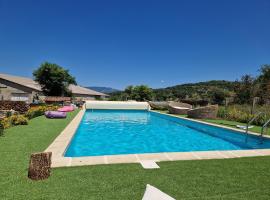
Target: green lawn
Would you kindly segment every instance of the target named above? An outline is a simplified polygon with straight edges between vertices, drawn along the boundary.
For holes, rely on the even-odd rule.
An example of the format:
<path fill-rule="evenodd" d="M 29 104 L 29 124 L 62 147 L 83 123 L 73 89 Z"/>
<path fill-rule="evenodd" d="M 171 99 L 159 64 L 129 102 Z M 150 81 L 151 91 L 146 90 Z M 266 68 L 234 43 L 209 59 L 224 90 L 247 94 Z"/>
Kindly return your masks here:
<path fill-rule="evenodd" d="M 0 138 L 0 199 L 84 199 L 134 200 L 141 199 L 147 183 L 154 185 L 177 199 L 251 199 L 263 199 L 268 200 L 270 195 L 269 185 L 270 183 L 270 157 L 244 158 L 238 159 L 216 160 L 187 161 L 167 162 L 159 163 L 161 169 L 149 170 L 145 170 L 138 164 L 104 165 L 53 169 L 52 175 L 48 180 L 42 181 L 32 181 L 27 178 L 27 170 L 30 154 L 33 152 L 43 151 L 53 140 L 77 113 L 71 113 L 66 120 L 50 120 L 40 117 L 31 120 L 29 126 L 20 126 L 11 128 L 6 131 L 5 136 Z"/>
<path fill-rule="evenodd" d="M 246 124 L 245 123 L 241 123 L 233 121 L 224 120 L 220 119 L 205 119 L 202 121 L 205 121 L 211 123 L 227 126 L 229 127 L 236 128 L 236 125 L 242 125 L 246 126 Z M 248 129 L 253 132 L 260 133 L 261 131 L 261 127 L 259 126 L 253 126 L 255 127 Z M 270 128 L 268 131 L 268 135 L 270 135 Z"/>

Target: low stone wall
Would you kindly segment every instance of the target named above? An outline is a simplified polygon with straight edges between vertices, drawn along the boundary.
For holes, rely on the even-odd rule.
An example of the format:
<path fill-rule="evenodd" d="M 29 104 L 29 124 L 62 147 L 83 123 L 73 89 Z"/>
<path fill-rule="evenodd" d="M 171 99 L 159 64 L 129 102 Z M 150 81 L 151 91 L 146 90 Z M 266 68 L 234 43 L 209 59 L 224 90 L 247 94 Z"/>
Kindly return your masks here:
<path fill-rule="evenodd" d="M 186 115 L 187 113 L 190 109 L 188 108 L 183 108 L 181 109 L 173 107 L 168 107 L 169 113 L 172 114 Z"/>
<path fill-rule="evenodd" d="M 186 115 L 188 111 L 192 108 L 192 105 L 186 103 L 178 102 L 171 102 L 170 104 L 169 102 L 168 109 L 170 114 L 175 114 Z"/>
<path fill-rule="evenodd" d="M 187 113 L 189 118 L 204 119 L 215 119 L 217 116 L 218 109 L 218 105 L 211 105 L 209 106 L 201 107 L 194 109 L 188 111 Z"/>
<path fill-rule="evenodd" d="M 11 110 L 11 109 L 16 111 L 20 113 L 24 113 L 28 111 L 29 107 L 26 103 L 27 102 L 21 101 L 0 101 L 0 110 L 4 110 L 3 111 L 7 110 Z"/>
<path fill-rule="evenodd" d="M 182 107 L 192 109 L 192 105 L 188 104 L 189 103 L 177 102 L 170 102 L 169 105 L 171 107 Z"/>
<path fill-rule="evenodd" d="M 168 109 L 168 105 L 169 103 L 165 101 L 158 102 L 152 101 L 148 102 L 150 105 L 152 109 L 157 110 L 164 110 Z"/>

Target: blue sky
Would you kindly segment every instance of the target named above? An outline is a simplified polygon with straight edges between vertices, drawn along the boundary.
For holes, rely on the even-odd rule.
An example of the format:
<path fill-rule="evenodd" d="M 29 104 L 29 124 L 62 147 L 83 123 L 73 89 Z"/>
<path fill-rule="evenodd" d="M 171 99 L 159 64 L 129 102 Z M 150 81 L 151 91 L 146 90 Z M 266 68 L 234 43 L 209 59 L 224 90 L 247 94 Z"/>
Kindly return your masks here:
<path fill-rule="evenodd" d="M 270 63 L 270 0 L 184 0 L 155 0 L 151 1 L 145 0 L 98 0 L 94 1 L 88 0 L 83 1 L 37 0 L 30 1 L 0 0 L 0 72 L 31 77 L 32 71 L 45 61 L 56 63 L 70 70 L 80 84 L 86 86 L 108 86 L 121 89 L 130 84 L 146 84 L 154 88 L 184 83 L 216 79 L 235 80 L 245 74 L 257 75 L 260 64 Z"/>

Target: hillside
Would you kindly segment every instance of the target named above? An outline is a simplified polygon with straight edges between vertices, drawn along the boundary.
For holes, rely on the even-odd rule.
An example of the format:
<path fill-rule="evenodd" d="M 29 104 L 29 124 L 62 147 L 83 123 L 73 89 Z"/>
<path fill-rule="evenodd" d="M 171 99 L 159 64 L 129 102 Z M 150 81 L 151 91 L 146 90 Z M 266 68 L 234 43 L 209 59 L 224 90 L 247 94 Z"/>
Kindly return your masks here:
<path fill-rule="evenodd" d="M 194 83 L 190 83 L 173 86 L 165 88 L 155 89 L 154 90 L 155 95 L 157 100 L 164 100 L 167 98 L 176 98 L 185 99 L 189 98 L 196 99 L 204 99 L 210 96 L 212 93 L 221 92 L 221 91 L 227 93 L 233 92 L 236 86 L 236 82 L 221 80 L 222 81 L 217 80 L 214 80 L 210 81 Z"/>
<path fill-rule="evenodd" d="M 214 80 L 210 81 L 194 83 L 190 83 L 178 85 L 173 86 L 165 88 L 153 89 L 153 93 L 151 99 L 154 100 L 160 101 L 175 100 L 179 100 L 187 102 L 194 104 L 200 104 L 215 103 L 222 104 L 227 96 L 228 97 L 234 96 L 237 87 L 239 83 L 230 81 L 220 80 Z M 111 100 L 124 100 L 135 97 L 129 97 L 129 95 L 124 91 L 118 91 L 111 94 Z"/>
<path fill-rule="evenodd" d="M 178 85 L 165 88 L 158 89 L 154 89 L 155 96 L 156 100 L 164 100 L 177 98 L 182 99 L 195 99 L 199 100 L 199 99 L 220 98 L 217 96 L 230 96 L 231 93 L 233 93 L 237 84 L 236 82 L 221 80 L 214 80 L 210 81 L 194 83 L 191 83 Z"/>

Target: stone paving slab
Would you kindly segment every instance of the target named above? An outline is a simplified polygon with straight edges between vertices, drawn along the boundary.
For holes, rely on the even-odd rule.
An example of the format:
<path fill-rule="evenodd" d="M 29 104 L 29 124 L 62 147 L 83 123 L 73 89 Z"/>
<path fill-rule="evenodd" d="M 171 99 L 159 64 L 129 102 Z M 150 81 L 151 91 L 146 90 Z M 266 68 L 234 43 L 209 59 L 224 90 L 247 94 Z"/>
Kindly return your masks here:
<path fill-rule="evenodd" d="M 223 159 L 226 157 L 222 156 L 224 155 L 218 152 L 220 151 L 204 151 L 200 152 L 192 152 L 194 155 L 200 159 Z"/>
<path fill-rule="evenodd" d="M 90 165 L 107 164 L 106 161 L 105 156 L 93 156 L 91 157 L 83 157 L 71 158 L 71 166 L 77 166 Z"/>
<path fill-rule="evenodd" d="M 178 152 L 174 152 L 172 153 L 166 153 L 171 161 L 182 160 L 195 160 L 199 158 L 197 157 L 192 153 L 190 152 L 184 152 L 180 153 Z"/>
<path fill-rule="evenodd" d="M 155 161 L 151 160 L 144 160 L 140 161 L 140 163 L 144 169 L 156 169 L 160 168 Z"/>
<path fill-rule="evenodd" d="M 167 161 L 170 159 L 164 154 L 166 153 L 154 153 L 150 154 L 146 153 L 144 154 L 137 154 L 139 158 L 139 160 L 151 160 L 159 162 L 160 161 Z"/>
<path fill-rule="evenodd" d="M 109 164 L 122 163 L 138 163 L 139 161 L 138 156 L 137 158 L 136 154 L 132 154 L 128 155 L 118 155 L 106 156 L 107 160 L 108 165 Z"/>

